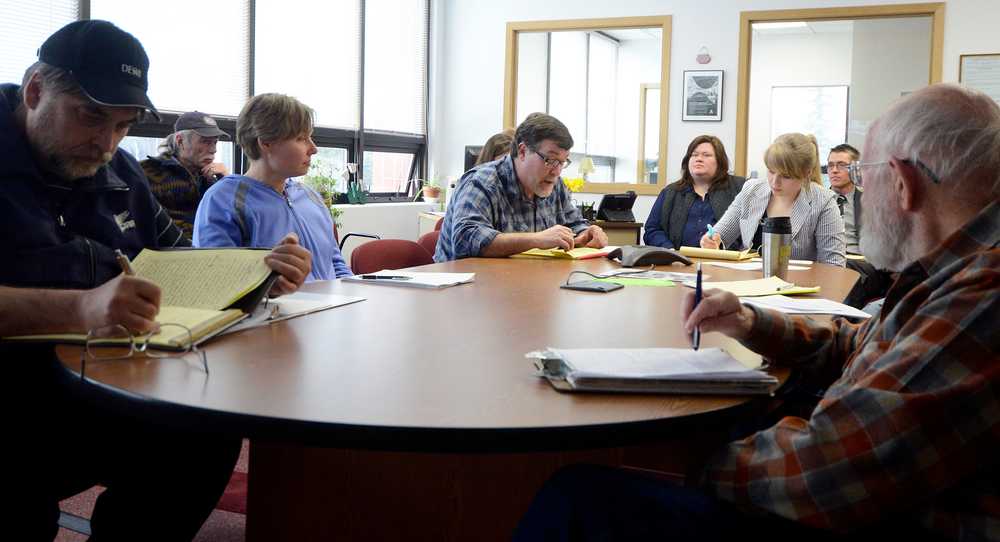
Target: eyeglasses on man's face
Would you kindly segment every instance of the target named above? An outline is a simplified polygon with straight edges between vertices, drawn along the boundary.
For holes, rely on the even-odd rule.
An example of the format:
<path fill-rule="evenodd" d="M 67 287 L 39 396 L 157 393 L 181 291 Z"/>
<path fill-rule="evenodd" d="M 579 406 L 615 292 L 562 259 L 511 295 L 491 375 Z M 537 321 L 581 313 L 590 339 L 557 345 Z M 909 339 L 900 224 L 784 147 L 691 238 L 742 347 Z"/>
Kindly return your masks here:
<path fill-rule="evenodd" d="M 827 167 L 828 172 L 835 171 L 847 171 L 851 165 L 846 162 L 828 162 Z"/>
<path fill-rule="evenodd" d="M 889 164 L 889 160 L 876 162 L 867 162 L 853 161 L 848 168 L 849 175 L 852 182 L 857 186 L 862 187 L 863 181 L 862 168 L 867 167 L 881 166 Z M 900 162 L 912 165 L 919 170 L 935 184 L 940 184 L 941 180 L 933 171 L 920 160 L 901 159 Z"/>
<path fill-rule="evenodd" d="M 540 157 L 543 161 L 547 167 L 554 169 L 565 169 L 572 163 L 570 159 L 564 161 L 560 161 L 556 159 L 547 157 L 537 150 L 532 148 L 532 151 Z"/>
<path fill-rule="evenodd" d="M 189 327 L 179 324 L 165 323 L 160 325 L 159 331 L 136 334 L 119 324 L 107 326 L 90 330 L 86 337 L 84 350 L 81 355 L 81 363 L 80 378 L 85 379 L 87 361 L 104 361 L 128 359 L 138 354 L 143 354 L 147 357 L 159 359 L 168 358 L 185 359 L 192 355 L 198 359 L 206 375 L 209 373 L 206 354 L 194 344 L 192 332 Z M 178 350 L 159 350 L 149 344 L 155 335 L 178 345 Z"/>

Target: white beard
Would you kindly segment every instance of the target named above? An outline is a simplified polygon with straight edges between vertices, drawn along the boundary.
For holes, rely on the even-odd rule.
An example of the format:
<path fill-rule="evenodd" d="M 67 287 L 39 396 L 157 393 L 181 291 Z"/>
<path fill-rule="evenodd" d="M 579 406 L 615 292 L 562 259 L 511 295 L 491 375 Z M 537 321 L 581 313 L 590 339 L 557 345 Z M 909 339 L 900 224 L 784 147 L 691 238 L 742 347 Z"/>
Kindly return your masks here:
<path fill-rule="evenodd" d="M 865 209 L 865 217 L 861 226 L 860 250 L 868 262 L 877 269 L 897 272 L 901 270 L 913 260 L 907 250 L 911 245 L 910 240 L 913 233 L 912 224 L 907 224 L 896 208 L 890 209 L 871 206 Z"/>

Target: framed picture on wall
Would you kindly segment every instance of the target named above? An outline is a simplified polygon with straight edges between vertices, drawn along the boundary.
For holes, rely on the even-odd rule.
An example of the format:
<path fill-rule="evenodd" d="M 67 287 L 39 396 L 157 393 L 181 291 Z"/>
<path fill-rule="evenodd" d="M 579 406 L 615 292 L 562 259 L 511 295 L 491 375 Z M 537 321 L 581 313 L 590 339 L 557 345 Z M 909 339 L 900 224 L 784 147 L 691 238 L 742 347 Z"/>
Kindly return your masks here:
<path fill-rule="evenodd" d="M 722 121 L 723 70 L 685 70 L 684 75 L 684 98 L 682 114 L 682 121 Z"/>

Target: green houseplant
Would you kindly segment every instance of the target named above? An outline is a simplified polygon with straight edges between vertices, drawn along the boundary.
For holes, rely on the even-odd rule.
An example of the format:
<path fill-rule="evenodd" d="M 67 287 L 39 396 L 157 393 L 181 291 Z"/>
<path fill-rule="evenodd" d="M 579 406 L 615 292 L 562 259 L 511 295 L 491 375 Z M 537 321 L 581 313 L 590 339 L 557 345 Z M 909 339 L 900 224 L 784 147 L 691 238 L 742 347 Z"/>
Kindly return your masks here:
<path fill-rule="evenodd" d="M 339 179 L 333 172 L 332 166 L 321 159 L 315 159 L 308 174 L 304 178 L 304 182 L 318 193 L 323 199 L 324 203 L 329 211 L 332 219 L 339 230 L 342 226 L 341 219 L 342 212 L 340 209 L 333 207 L 340 195 L 336 188 Z"/>

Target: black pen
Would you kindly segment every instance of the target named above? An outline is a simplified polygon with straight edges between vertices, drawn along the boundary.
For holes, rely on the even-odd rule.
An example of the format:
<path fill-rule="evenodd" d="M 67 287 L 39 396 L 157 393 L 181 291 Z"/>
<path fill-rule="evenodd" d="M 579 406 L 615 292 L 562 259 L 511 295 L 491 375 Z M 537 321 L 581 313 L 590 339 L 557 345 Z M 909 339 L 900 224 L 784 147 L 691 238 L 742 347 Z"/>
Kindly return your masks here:
<path fill-rule="evenodd" d="M 405 276 L 379 275 L 378 275 L 360 275 L 360 279 L 371 280 L 409 280 L 413 277 Z"/>
<path fill-rule="evenodd" d="M 696 284 L 694 305 L 692 309 L 693 311 L 698 305 L 702 298 L 702 264 L 699 262 L 696 267 Z M 696 352 L 699 348 L 700 342 L 700 326 L 696 326 L 693 332 L 693 348 Z"/>

